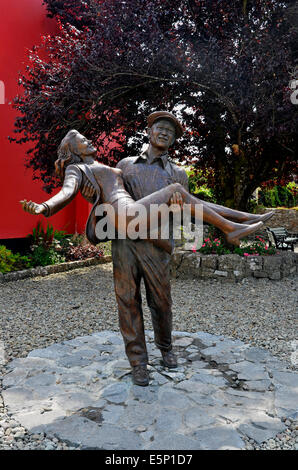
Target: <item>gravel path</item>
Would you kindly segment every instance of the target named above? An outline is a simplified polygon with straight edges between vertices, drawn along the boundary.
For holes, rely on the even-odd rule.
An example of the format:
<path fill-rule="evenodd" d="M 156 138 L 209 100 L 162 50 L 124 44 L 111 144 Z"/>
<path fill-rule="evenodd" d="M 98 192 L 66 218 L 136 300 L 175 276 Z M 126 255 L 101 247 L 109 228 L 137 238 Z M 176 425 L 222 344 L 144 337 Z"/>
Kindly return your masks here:
<path fill-rule="evenodd" d="M 9 361 L 16 357 L 26 357 L 31 350 L 48 346 L 53 343 L 59 342 L 102 330 L 111 330 L 118 331 L 118 320 L 116 302 L 114 297 L 112 273 L 112 264 L 110 263 L 59 274 L 7 283 L 1 286 L 0 312 L 1 316 L 0 359 L 0 374 L 1 372 L 1 346 L 5 349 L 5 361 Z M 269 350 L 272 354 L 288 364 L 288 368 L 295 370 L 298 364 L 296 349 L 298 345 L 297 336 L 297 278 L 287 278 L 280 281 L 271 281 L 264 279 L 246 279 L 239 283 L 230 283 L 213 280 L 172 280 L 173 316 L 173 329 L 190 332 L 203 331 L 218 335 L 222 334 Z M 64 443 L 43 441 L 43 436 L 24 436 L 21 443 L 13 437 L 13 429 L 18 428 L 17 422 L 9 424 L 9 419 L 1 405 L 0 396 L 0 442 L 2 433 L 5 437 L 4 448 L 68 448 Z M 281 435 L 281 443 L 290 441 L 292 446 L 298 441 L 296 423 L 290 423 L 284 441 Z M 144 305 L 145 329 L 151 329 L 150 313 Z M 288 445 L 275 444 L 271 442 L 261 448 L 294 448 Z M 4 366 L 1 373 L 5 373 Z"/>

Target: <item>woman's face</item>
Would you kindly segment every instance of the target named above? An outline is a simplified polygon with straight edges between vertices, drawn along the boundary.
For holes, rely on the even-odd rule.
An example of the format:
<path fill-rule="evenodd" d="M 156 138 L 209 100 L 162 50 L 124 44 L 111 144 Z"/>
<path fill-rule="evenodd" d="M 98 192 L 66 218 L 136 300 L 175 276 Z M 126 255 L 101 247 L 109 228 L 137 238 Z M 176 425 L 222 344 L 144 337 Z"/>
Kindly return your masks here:
<path fill-rule="evenodd" d="M 75 140 L 77 149 L 77 153 L 80 155 L 91 155 L 95 153 L 96 153 L 97 149 L 92 145 L 91 141 L 82 135 L 78 133 L 77 133 L 75 137 Z"/>

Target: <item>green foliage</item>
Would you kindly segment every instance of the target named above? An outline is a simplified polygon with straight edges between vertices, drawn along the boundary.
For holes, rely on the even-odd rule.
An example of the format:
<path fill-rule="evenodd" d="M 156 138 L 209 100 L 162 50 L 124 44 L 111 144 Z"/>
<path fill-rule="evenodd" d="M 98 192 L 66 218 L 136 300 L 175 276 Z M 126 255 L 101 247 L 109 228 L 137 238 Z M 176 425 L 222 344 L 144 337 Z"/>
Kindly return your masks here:
<path fill-rule="evenodd" d="M 215 195 L 212 189 L 207 186 L 207 179 L 204 172 L 201 170 L 195 169 L 191 167 L 184 167 L 187 174 L 189 183 L 189 189 L 190 193 L 194 194 L 199 198 L 206 201 L 216 203 Z"/>
<path fill-rule="evenodd" d="M 272 188 L 266 188 L 259 192 L 259 202 L 266 207 L 293 207 L 297 205 L 298 201 L 298 187 L 296 183 L 292 182 L 285 186 L 277 186 L 277 185 Z"/>
<path fill-rule="evenodd" d="M 62 246 L 63 242 L 66 238 L 66 232 L 62 231 L 55 231 L 52 225 L 48 224 L 45 231 L 40 221 L 37 224 L 36 228 L 34 228 L 31 235 L 32 239 L 31 252 L 31 262 L 34 267 L 39 266 L 45 266 L 59 263 L 65 261 L 65 257 L 63 252 L 66 247 Z"/>
<path fill-rule="evenodd" d="M 226 246 L 224 238 L 222 233 L 215 227 L 211 225 L 208 228 L 208 237 L 205 238 L 202 245 L 198 250 L 201 254 L 218 254 L 216 255 L 230 254 L 231 252 Z M 193 252 L 197 252 L 194 246 Z"/>
<path fill-rule="evenodd" d="M 252 243 L 245 240 L 241 240 L 241 247 L 234 246 L 232 252 L 225 246 L 225 242 L 222 235 L 216 236 L 217 231 L 212 225 L 209 229 L 209 236 L 205 238 L 203 244 L 198 250 L 194 247 L 192 251 L 194 252 L 198 251 L 199 253 L 206 254 L 212 254 L 221 255 L 234 253 L 244 257 L 251 256 L 268 255 L 272 255 L 276 253 L 275 247 L 269 247 L 269 244 L 265 240 L 258 236 L 256 236 L 256 240 Z"/>
<path fill-rule="evenodd" d="M 231 252 L 230 250 L 225 247 L 222 241 L 218 238 L 211 238 L 209 237 L 204 239 L 204 242 L 201 247 L 198 251 L 203 254 L 218 254 L 216 255 L 230 254 Z"/>
<path fill-rule="evenodd" d="M 104 257 L 105 256 L 111 256 L 111 241 L 106 241 L 108 242 L 102 242 L 97 245 L 98 249 L 99 247 L 102 252 Z"/>
<path fill-rule="evenodd" d="M 19 253 L 12 253 L 12 251 L 6 248 L 4 245 L 0 245 L 0 272 L 5 273 L 13 271 L 26 269 L 31 267 L 31 261 L 29 257 L 20 255 Z"/>
<path fill-rule="evenodd" d="M 239 247 L 235 247 L 234 252 L 235 253 L 245 257 L 253 255 L 256 256 L 263 255 L 261 256 L 268 255 L 272 255 L 276 253 L 276 251 L 275 247 L 269 247 L 267 242 L 265 240 L 258 236 L 256 236 L 256 240 L 255 242 L 251 244 L 247 244 L 246 246 Z"/>
<path fill-rule="evenodd" d="M 46 230 L 44 230 L 40 221 L 37 224 L 36 228 L 33 228 L 32 234 L 31 235 L 33 239 L 33 243 L 36 244 L 41 244 L 45 247 L 49 247 L 52 243 L 54 236 L 54 231 L 53 227 L 48 224 Z"/>
<path fill-rule="evenodd" d="M 45 231 L 39 221 L 37 225 L 30 235 L 32 240 L 30 252 L 27 256 L 23 256 L 18 253 L 13 253 L 4 246 L 0 244 L 0 272 L 5 273 L 26 269 L 33 267 L 57 264 L 78 259 L 85 259 L 97 256 L 102 256 L 103 252 L 100 246 L 95 247 L 89 243 L 84 235 L 74 234 L 67 234 L 67 232 L 55 230 L 49 223 Z"/>
<path fill-rule="evenodd" d="M 47 248 L 42 245 L 34 245 L 32 249 L 31 262 L 34 267 L 39 266 L 44 266 L 56 264 L 60 263 L 65 261 L 65 257 L 55 250 L 54 246 Z"/>
<path fill-rule="evenodd" d="M 31 247 L 31 258 L 33 266 L 44 266 L 61 263 L 67 261 L 81 260 L 97 256 L 97 257 L 102 256 L 102 250 L 98 247 L 91 245 L 86 239 L 85 235 L 75 234 L 67 234 L 67 232 L 63 231 L 54 230 L 52 226 L 47 225 L 46 230 L 42 229 L 40 222 L 33 231 L 33 243 Z"/>

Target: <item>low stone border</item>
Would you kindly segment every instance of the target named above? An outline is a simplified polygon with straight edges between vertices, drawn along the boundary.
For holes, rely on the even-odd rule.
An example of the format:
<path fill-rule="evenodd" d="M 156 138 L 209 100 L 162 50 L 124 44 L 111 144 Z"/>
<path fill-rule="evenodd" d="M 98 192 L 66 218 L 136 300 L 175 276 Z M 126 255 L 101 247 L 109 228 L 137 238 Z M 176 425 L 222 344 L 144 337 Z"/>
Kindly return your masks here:
<path fill-rule="evenodd" d="M 204 255 L 187 251 L 178 250 L 172 257 L 171 266 L 171 274 L 172 278 L 192 278 L 209 278 L 230 280 L 239 280 L 250 277 L 261 278 L 268 278 L 274 280 L 278 280 L 295 274 L 298 270 L 298 253 L 292 252 L 283 252 L 275 255 L 267 256 L 254 256 L 242 257 L 236 254 L 220 255 Z"/>
<path fill-rule="evenodd" d="M 19 280 L 39 276 L 44 276 L 55 273 L 62 272 L 94 265 L 106 263 L 112 261 L 112 256 L 105 256 L 97 258 L 97 257 L 84 260 L 75 261 L 62 263 L 59 264 L 33 268 L 20 271 L 11 272 L 6 274 L 0 273 L 0 284 L 5 282 Z"/>
<path fill-rule="evenodd" d="M 204 279 L 208 279 L 239 280 L 250 277 L 261 278 L 268 278 L 272 280 L 278 280 L 295 274 L 298 270 L 298 253 L 290 252 L 284 252 L 276 255 L 268 256 L 250 256 L 245 258 L 236 254 L 220 255 L 204 255 L 181 250 L 177 250 L 172 256 L 171 263 L 171 278 L 191 279 L 195 278 Z M 0 273 L 0 284 L 6 282 L 47 275 L 100 264 L 107 263 L 112 261 L 112 256 L 104 256 L 99 258 L 91 258 L 84 260 L 63 263 L 42 267 L 38 267 L 4 274 Z"/>

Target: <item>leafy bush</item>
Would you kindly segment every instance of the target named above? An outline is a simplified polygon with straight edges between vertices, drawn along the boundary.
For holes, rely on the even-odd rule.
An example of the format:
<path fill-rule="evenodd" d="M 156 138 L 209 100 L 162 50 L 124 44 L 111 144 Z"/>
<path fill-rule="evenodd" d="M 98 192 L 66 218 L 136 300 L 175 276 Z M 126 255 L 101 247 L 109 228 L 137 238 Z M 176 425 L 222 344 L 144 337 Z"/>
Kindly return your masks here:
<path fill-rule="evenodd" d="M 42 245 L 33 245 L 32 248 L 31 260 L 32 266 L 36 267 L 37 266 L 44 266 L 56 264 L 61 263 L 65 261 L 65 256 L 62 255 L 58 252 L 57 252 L 54 246 L 47 248 Z"/>
<path fill-rule="evenodd" d="M 71 246 L 68 251 L 66 257 L 67 261 L 73 261 L 86 259 L 88 258 L 101 257 L 103 253 L 101 249 L 96 246 L 89 244 L 84 245 L 72 246 Z"/>
<path fill-rule="evenodd" d="M 276 253 L 276 251 L 275 247 L 271 247 L 267 246 L 269 245 L 265 240 L 258 236 L 255 236 L 257 240 L 253 243 L 245 246 L 239 247 L 235 247 L 234 252 L 235 253 L 245 257 L 248 256 L 255 255 L 253 256 L 263 255 L 261 256 L 268 255 L 272 255 Z"/>
<path fill-rule="evenodd" d="M 215 238 L 213 239 L 208 237 L 204 239 L 204 242 L 201 247 L 198 251 L 203 254 L 215 254 L 220 255 L 227 254 L 231 253 L 231 251 L 225 247 L 223 243 L 219 238 Z"/>
<path fill-rule="evenodd" d="M 263 204 L 266 207 L 293 207 L 297 205 L 298 201 L 297 195 L 298 193 L 298 186 L 293 182 L 285 186 L 275 186 L 272 188 L 266 188 L 262 189 L 259 193 L 259 203 Z"/>
<path fill-rule="evenodd" d="M 268 255 L 272 255 L 276 253 L 275 247 L 269 247 L 269 244 L 265 240 L 258 236 L 256 236 L 256 241 L 252 243 L 242 240 L 242 246 L 233 248 L 233 252 L 234 253 L 244 257 L 251 256 Z M 209 234 L 209 237 L 204 239 L 204 243 L 202 245 L 197 251 L 195 246 L 192 251 L 194 252 L 198 251 L 199 253 L 206 254 L 214 254 L 219 255 L 228 254 L 232 253 L 229 249 L 226 248 L 224 241 Z"/>
<path fill-rule="evenodd" d="M 30 249 L 31 253 L 30 255 L 32 266 L 45 266 L 60 263 L 65 261 L 65 257 L 63 251 L 60 241 L 65 237 L 65 232 L 61 231 L 54 231 L 54 227 L 49 224 L 48 223 L 45 231 L 41 224 L 40 220 L 37 224 L 36 228 L 34 228 L 31 235 L 32 241 Z M 57 235 L 57 239 L 55 238 Z"/>
<path fill-rule="evenodd" d="M 18 253 L 12 253 L 12 251 L 8 249 L 3 245 L 0 245 L 0 272 L 3 273 L 30 268 L 32 266 L 30 258 L 26 256 L 23 256 Z"/>
<path fill-rule="evenodd" d="M 189 191 L 193 194 L 202 199 L 207 201 L 217 203 L 213 192 L 207 185 L 207 180 L 202 170 L 195 169 L 191 167 L 186 167 L 185 170 L 187 174 L 189 183 Z"/>

